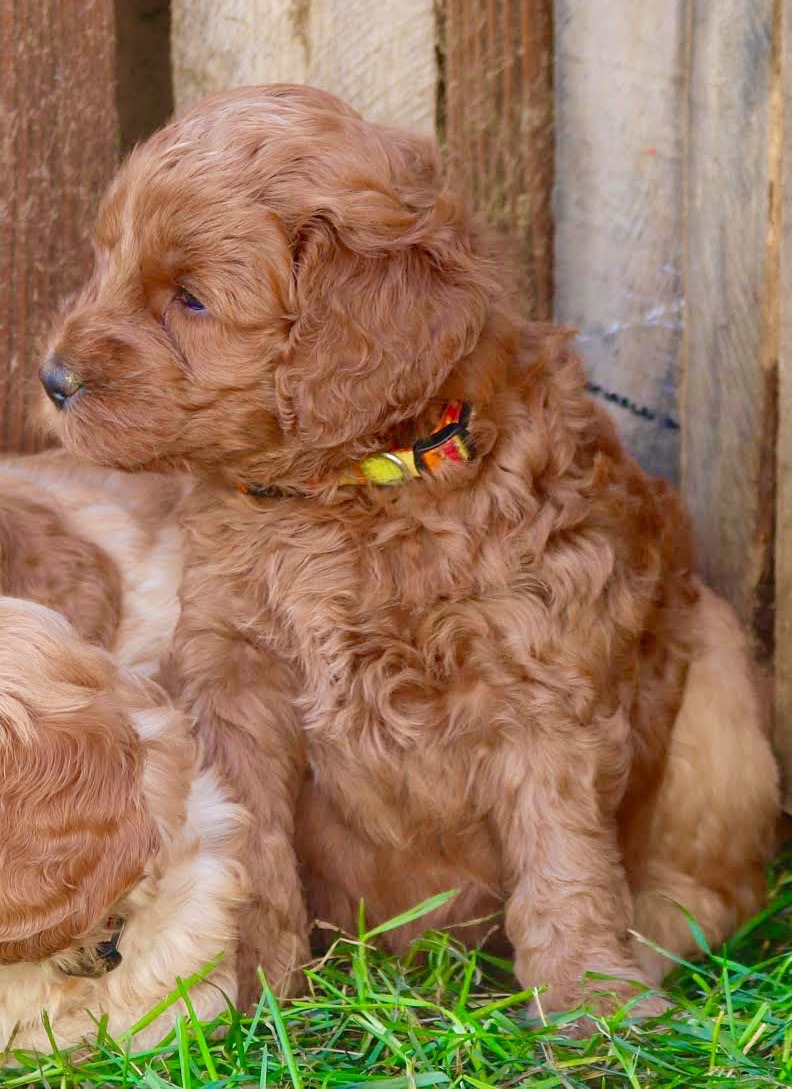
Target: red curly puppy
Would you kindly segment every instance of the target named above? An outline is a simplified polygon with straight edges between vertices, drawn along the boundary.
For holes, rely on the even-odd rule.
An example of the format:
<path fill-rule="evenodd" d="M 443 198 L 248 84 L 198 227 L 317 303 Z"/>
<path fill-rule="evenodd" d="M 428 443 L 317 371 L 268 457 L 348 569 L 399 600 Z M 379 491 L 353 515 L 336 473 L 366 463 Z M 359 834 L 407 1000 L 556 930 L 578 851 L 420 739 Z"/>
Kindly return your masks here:
<path fill-rule="evenodd" d="M 366 122 L 329 94 L 305 87 L 273 86 L 220 94 L 136 149 L 113 183 L 98 218 L 94 277 L 64 312 L 42 371 L 56 429 L 68 446 L 98 461 L 129 469 L 187 467 L 200 479 L 186 506 L 187 556 L 174 654 L 210 754 L 256 816 L 258 833 L 249 862 L 257 892 L 244 920 L 248 995 L 256 962 L 282 987 L 308 952 L 308 911 L 351 928 L 361 896 L 373 924 L 442 889 L 461 890 L 431 921 L 451 925 L 503 906 L 521 985 L 548 985 L 544 1008 L 564 1008 L 604 984 L 585 980 L 587 971 L 614 975 L 617 995 L 634 994 L 629 981 L 659 981 L 664 961 L 629 937 L 632 927 L 681 955 L 694 948 L 681 903 L 716 943 L 759 905 L 778 803 L 775 765 L 765 738 L 745 644 L 731 611 L 694 578 L 689 527 L 670 488 L 647 477 L 623 450 L 607 417 L 585 394 L 583 371 L 564 331 L 518 321 L 504 301 L 503 277 L 463 205 L 446 184 L 431 142 Z"/>

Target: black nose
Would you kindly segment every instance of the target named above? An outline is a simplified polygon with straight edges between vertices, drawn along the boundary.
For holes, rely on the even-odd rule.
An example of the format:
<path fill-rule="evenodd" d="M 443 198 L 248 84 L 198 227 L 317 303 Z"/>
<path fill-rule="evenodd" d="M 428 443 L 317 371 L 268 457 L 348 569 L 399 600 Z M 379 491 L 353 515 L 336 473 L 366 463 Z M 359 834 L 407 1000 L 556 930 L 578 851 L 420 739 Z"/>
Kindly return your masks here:
<path fill-rule="evenodd" d="M 47 394 L 57 408 L 63 408 L 67 401 L 81 388 L 82 384 L 74 375 L 60 356 L 52 354 L 48 357 L 40 369 L 39 376 Z"/>

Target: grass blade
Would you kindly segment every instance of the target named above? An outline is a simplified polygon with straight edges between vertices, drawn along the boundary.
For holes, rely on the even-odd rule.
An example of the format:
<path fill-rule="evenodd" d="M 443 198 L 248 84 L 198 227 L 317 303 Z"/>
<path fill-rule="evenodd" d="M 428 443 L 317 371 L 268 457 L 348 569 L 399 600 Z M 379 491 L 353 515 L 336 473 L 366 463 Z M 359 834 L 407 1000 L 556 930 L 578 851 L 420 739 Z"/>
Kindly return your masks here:
<path fill-rule="evenodd" d="M 408 924 L 414 922 L 447 903 L 458 894 L 458 890 L 451 890 L 436 895 L 423 901 L 415 907 L 373 928 L 361 936 L 361 940 L 368 942 L 375 937 Z"/>
<path fill-rule="evenodd" d="M 269 1008 L 274 1030 L 289 1074 L 293 1089 L 302 1089 L 303 1084 L 278 1002 L 278 1001 L 260 968 L 258 973 L 266 1003 Z"/>

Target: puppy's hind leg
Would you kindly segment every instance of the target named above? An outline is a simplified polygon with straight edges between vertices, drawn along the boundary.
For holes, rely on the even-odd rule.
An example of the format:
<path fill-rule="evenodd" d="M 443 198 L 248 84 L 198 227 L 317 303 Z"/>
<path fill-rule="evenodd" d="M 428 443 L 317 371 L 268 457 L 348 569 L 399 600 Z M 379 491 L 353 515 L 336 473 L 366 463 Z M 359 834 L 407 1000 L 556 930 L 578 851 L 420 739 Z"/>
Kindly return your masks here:
<path fill-rule="evenodd" d="M 634 889 L 634 927 L 638 932 L 673 953 L 685 957 L 697 947 L 682 906 L 695 917 L 710 945 L 718 944 L 761 907 L 765 891 L 763 867 L 773 850 L 779 806 L 778 772 L 763 725 L 763 718 L 746 641 L 730 606 L 704 587 L 693 617 L 693 652 L 680 708 L 671 735 L 664 774 L 653 806 L 629 832 L 632 852 L 642 857 L 641 874 Z M 636 944 L 636 953 L 647 975 L 659 982 L 673 963 L 642 944 Z"/>

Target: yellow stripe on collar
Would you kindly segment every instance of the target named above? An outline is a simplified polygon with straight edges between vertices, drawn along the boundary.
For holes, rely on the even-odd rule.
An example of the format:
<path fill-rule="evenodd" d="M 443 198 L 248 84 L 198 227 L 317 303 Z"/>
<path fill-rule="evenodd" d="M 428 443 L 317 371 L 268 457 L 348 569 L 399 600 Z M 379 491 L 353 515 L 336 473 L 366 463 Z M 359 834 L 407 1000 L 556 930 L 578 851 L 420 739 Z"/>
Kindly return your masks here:
<path fill-rule="evenodd" d="M 472 411 L 468 402 L 454 401 L 447 405 L 436 429 L 427 437 L 418 441 L 411 447 L 399 448 L 372 454 L 351 465 L 340 476 L 338 482 L 342 485 L 356 485 L 395 486 L 417 478 L 433 476 L 439 468 L 450 463 L 460 464 L 473 460 L 476 455 L 474 440 L 467 427 Z M 276 485 L 260 485 L 239 483 L 237 487 L 240 492 L 256 499 L 268 499 L 283 498 L 299 494 Z"/>
<path fill-rule="evenodd" d="M 412 449 L 401 449 L 372 455 L 361 460 L 340 476 L 339 483 L 343 485 L 353 485 L 370 483 L 375 485 L 388 486 L 402 483 L 408 479 L 418 478 L 420 474 L 416 466 Z"/>
<path fill-rule="evenodd" d="M 475 458 L 475 445 L 467 427 L 472 407 L 466 402 L 455 401 L 447 404 L 437 428 L 426 438 L 419 440 L 411 447 L 393 449 L 371 455 L 352 465 L 339 479 L 341 485 L 373 484 L 379 486 L 389 486 L 398 485 L 417 478 L 434 475 L 440 466 L 449 463 L 464 463 Z"/>

